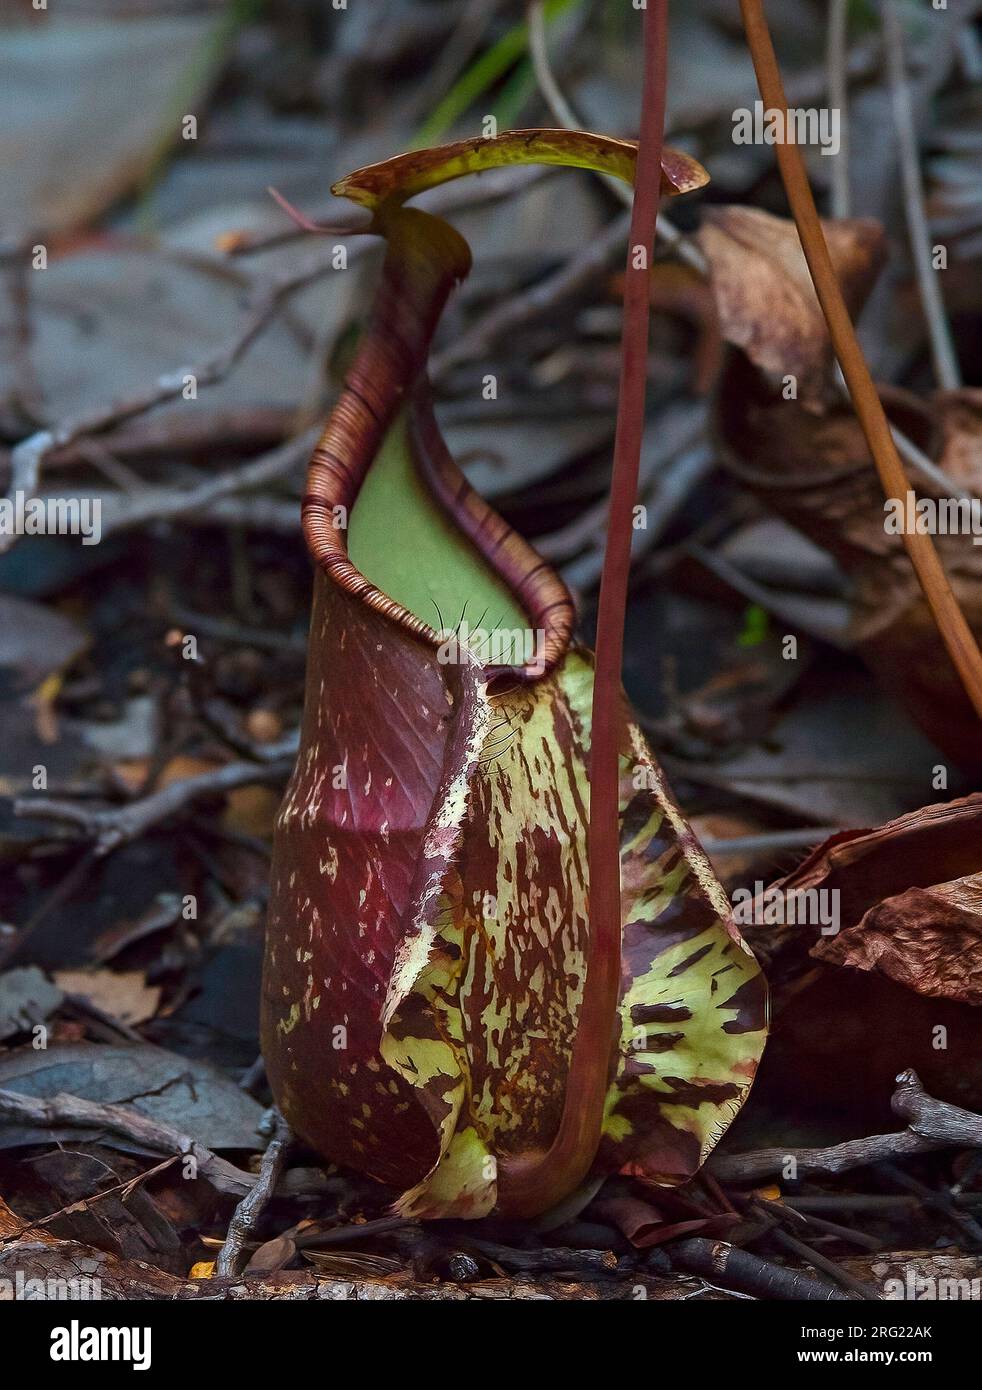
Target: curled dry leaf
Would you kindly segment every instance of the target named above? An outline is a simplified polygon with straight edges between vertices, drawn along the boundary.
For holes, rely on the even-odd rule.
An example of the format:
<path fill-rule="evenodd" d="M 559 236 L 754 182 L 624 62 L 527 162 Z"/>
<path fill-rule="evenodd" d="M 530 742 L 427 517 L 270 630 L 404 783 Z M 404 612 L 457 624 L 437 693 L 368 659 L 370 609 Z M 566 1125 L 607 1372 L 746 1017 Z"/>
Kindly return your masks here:
<path fill-rule="evenodd" d="M 789 373 L 797 379 L 797 400 L 803 405 L 828 402 L 832 396 L 832 348 L 794 223 L 755 208 L 733 206 L 708 210 L 698 236 L 711 266 L 711 281 L 722 332 L 728 341 L 741 349 L 779 391 Z M 866 299 L 886 256 L 882 229 L 872 218 L 822 222 L 832 261 L 851 312 L 856 312 Z"/>
<path fill-rule="evenodd" d="M 919 809 L 873 830 L 841 832 L 814 850 L 795 871 L 772 886 L 788 904 L 800 893 L 827 907 L 833 930 L 825 936 L 810 912 L 807 925 L 756 926 L 745 929 L 759 955 L 767 961 L 775 995 L 775 1030 L 760 1082 L 765 1094 L 794 1092 L 797 1102 L 844 1111 L 871 1103 L 883 1105 L 896 1072 L 913 1064 L 929 1089 L 943 1099 L 977 1108 L 982 1093 L 982 926 L 982 794 Z M 965 1061 L 954 1069 L 946 1059 L 955 1051 Z"/>
<path fill-rule="evenodd" d="M 678 1200 L 655 1204 L 651 1201 L 628 1195 L 616 1195 L 595 1203 L 594 1209 L 597 1216 L 615 1227 L 638 1249 L 648 1249 L 685 1236 L 724 1237 L 740 1219 L 735 1213 L 703 1213 L 695 1203 Z"/>
<path fill-rule="evenodd" d="M 946 653 L 897 531 L 890 529 L 882 491 L 853 407 L 835 393 L 829 343 L 821 311 L 804 266 L 794 224 L 757 210 L 729 207 L 715 212 L 700 235 L 708 258 L 723 335 L 732 346 L 719 385 L 713 420 L 727 467 L 770 508 L 834 555 L 853 581 L 852 640 L 875 674 L 955 763 L 982 768 L 982 730 Z M 885 386 L 879 391 L 890 420 L 958 485 L 978 494 L 982 486 L 982 391 L 941 392 L 925 403 L 906 392 Z M 823 223 L 851 314 L 858 314 L 883 262 L 883 237 L 869 220 Z M 982 551 L 965 534 L 938 534 L 934 538 L 955 594 L 973 631 L 982 632 Z M 951 491 L 917 474 L 916 495 L 933 503 L 949 502 Z M 789 395 L 788 374 L 794 375 L 796 396 Z"/>
<path fill-rule="evenodd" d="M 621 732 L 622 990 L 616 1038 L 577 1038 L 577 1023 L 590 955 L 586 841 L 592 658 L 572 643 L 573 605 L 558 575 L 469 488 L 447 451 L 434 419 L 424 367 L 429 342 L 447 296 L 471 264 L 467 245 L 448 225 L 401 202 L 436 182 L 504 162 L 572 163 L 632 176 L 635 146 L 596 135 L 524 131 L 408 155 L 350 176 L 336 188 L 369 208 L 389 245 L 374 314 L 312 463 L 303 512 L 308 544 L 317 563 L 301 753 L 276 828 L 264 987 L 263 1050 L 277 1103 L 294 1130 L 323 1153 L 399 1188 L 405 1215 L 479 1217 L 499 1201 L 498 1164 L 548 1147 L 559 1125 L 574 1046 L 592 1046 L 608 1105 L 596 1170 L 639 1173 L 671 1185 L 692 1175 L 736 1113 L 750 1085 L 764 1037 L 765 991 L 760 971 L 731 923 L 728 902 L 625 708 Z M 666 150 L 662 173 L 669 190 L 699 186 L 706 176 L 693 162 Z"/>
<path fill-rule="evenodd" d="M 951 999 L 976 1006 L 982 1003 L 982 873 L 925 888 L 914 888 L 885 900 L 865 914 L 859 923 L 836 937 L 818 942 L 811 955 L 827 962 L 865 970 L 876 970 L 923 995 Z"/>
<path fill-rule="evenodd" d="M 975 874 L 982 868 L 982 793 L 926 806 L 873 829 L 840 831 L 815 848 L 792 872 L 772 886 L 786 894 L 794 890 L 836 892 L 840 932 L 852 927 L 885 900 L 913 888 L 925 889 Z M 779 926 L 782 946 L 802 939 L 800 927 Z M 814 944 L 817 932 L 805 939 L 809 948 Z"/>

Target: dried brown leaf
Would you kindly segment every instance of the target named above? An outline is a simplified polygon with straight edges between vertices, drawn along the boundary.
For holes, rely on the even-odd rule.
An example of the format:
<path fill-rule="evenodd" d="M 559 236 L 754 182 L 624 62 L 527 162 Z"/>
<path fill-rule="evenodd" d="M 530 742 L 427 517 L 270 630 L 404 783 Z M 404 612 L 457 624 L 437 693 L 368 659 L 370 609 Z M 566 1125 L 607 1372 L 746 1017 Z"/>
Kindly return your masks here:
<path fill-rule="evenodd" d="M 853 580 L 851 641 L 890 693 L 903 703 L 932 740 L 954 761 L 967 768 L 982 767 L 982 729 L 948 657 L 908 559 L 902 535 L 888 529 L 883 494 L 853 407 L 834 392 L 824 322 L 799 251 L 794 224 L 751 209 L 722 209 L 700 233 L 709 259 L 723 336 L 733 346 L 720 379 L 713 419 L 725 462 L 738 479 L 785 520 L 832 554 Z M 967 390 L 940 394 L 926 402 L 895 388 L 880 387 L 880 397 L 891 421 L 952 479 L 950 487 L 916 473 L 917 497 L 947 503 L 960 486 L 978 494 L 982 483 L 982 392 Z M 881 240 L 869 223 L 829 222 L 824 227 L 851 313 L 860 308 L 881 264 Z M 958 534 L 937 533 L 935 542 L 959 605 L 973 631 L 982 632 L 982 548 L 972 545 L 959 522 Z M 790 374 L 797 378 L 797 396 L 789 396 L 783 383 Z"/>
<path fill-rule="evenodd" d="M 67 994 L 80 996 L 104 1013 L 130 1026 L 144 1022 L 155 1016 L 161 998 L 161 987 L 147 985 L 145 973 L 139 970 L 118 972 L 107 969 L 94 970 L 65 970 L 56 972 L 54 978 L 56 985 Z"/>
<path fill-rule="evenodd" d="M 814 290 L 794 223 L 755 208 L 733 206 L 714 209 L 708 213 L 698 236 L 711 265 L 711 278 L 723 335 L 733 344 L 743 349 L 753 363 L 778 383 L 789 374 L 796 376 L 799 401 L 820 401 L 830 397 L 831 346 L 822 312 Z M 882 227 L 870 218 L 822 223 L 832 258 L 851 312 L 862 306 L 885 258 Z"/>
<path fill-rule="evenodd" d="M 824 938 L 813 947 L 810 955 L 825 962 L 879 972 L 923 995 L 946 998 L 972 1005 L 982 1004 L 982 873 L 926 888 L 914 888 L 886 900 L 866 913 L 860 923 L 833 938 Z"/>

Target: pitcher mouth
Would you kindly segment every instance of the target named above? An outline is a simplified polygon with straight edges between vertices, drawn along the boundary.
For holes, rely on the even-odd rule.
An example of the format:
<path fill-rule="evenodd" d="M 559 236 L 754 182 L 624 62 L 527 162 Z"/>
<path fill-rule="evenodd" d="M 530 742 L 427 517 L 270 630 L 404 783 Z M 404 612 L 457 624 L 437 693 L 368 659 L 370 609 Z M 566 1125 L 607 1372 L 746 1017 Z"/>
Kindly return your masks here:
<path fill-rule="evenodd" d="M 406 404 L 406 437 L 413 466 L 441 514 L 469 541 L 480 560 L 505 586 L 527 618 L 525 651 L 510 651 L 518 642 L 506 642 L 504 632 L 495 632 L 494 623 L 485 631 L 483 613 L 445 615 L 440 626 L 428 622 L 375 584 L 350 558 L 346 528 L 334 524 L 334 516 L 352 516 L 361 482 L 350 471 L 335 467 L 325 474 L 317 495 L 305 497 L 305 528 L 311 554 L 331 581 L 442 655 L 455 643 L 462 648 L 472 638 L 474 659 L 497 677 L 506 674 L 524 682 L 540 680 L 556 667 L 568 650 L 576 617 L 572 594 L 547 561 L 472 488 L 447 447 L 434 414 L 428 382 L 423 378 Z"/>
<path fill-rule="evenodd" d="M 580 131 L 520 130 L 409 153 L 357 171 L 334 185 L 333 191 L 372 211 L 368 230 L 386 238 L 387 252 L 371 321 L 363 336 L 340 397 L 312 457 L 302 513 L 309 554 L 328 577 L 354 597 L 438 652 L 448 635 L 442 614 L 440 631 L 429 621 L 428 604 L 406 604 L 358 567 L 350 555 L 347 522 L 379 450 L 404 411 L 409 457 L 427 496 L 479 560 L 514 614 L 526 617 L 533 650 L 518 660 L 483 660 L 479 646 L 463 656 L 491 674 L 507 674 L 529 684 L 554 671 L 569 649 L 575 621 L 574 600 L 551 565 L 472 489 L 446 447 L 433 414 L 426 365 L 430 344 L 449 294 L 471 269 L 470 247 L 449 224 L 420 209 L 404 206 L 407 199 L 439 184 L 505 164 L 550 164 L 587 168 L 633 182 L 638 157 L 635 143 Z M 689 156 L 667 149 L 662 152 L 661 185 L 664 194 L 688 193 L 707 182 L 706 170 Z"/>
<path fill-rule="evenodd" d="M 576 618 L 574 599 L 561 577 L 471 486 L 447 448 L 435 417 L 429 385 L 425 378 L 415 387 L 406 406 L 406 436 L 413 467 L 433 501 L 492 573 L 503 583 L 527 618 L 528 647 L 517 660 L 493 629 L 485 635 L 492 640 L 490 650 L 470 629 L 474 658 L 493 676 L 509 676 L 526 683 L 541 679 L 555 669 L 569 648 Z M 467 646 L 467 618 L 451 627 L 433 625 L 379 587 L 354 564 L 349 554 L 347 530 L 332 523 L 335 515 L 352 515 L 362 480 L 335 466 L 325 473 L 317 495 L 304 498 L 304 524 L 311 556 L 332 582 L 443 656 L 451 645 Z M 483 635 L 482 614 L 473 613 L 470 620 Z M 316 451 L 313 462 L 326 462 Z M 444 615 L 450 624 L 457 615 Z"/>

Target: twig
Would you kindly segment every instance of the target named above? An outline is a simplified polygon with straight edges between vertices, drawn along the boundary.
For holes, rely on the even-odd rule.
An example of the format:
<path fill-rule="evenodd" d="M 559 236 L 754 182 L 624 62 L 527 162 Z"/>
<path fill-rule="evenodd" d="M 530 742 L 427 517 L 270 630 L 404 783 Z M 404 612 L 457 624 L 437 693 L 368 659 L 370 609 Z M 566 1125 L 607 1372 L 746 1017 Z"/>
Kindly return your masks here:
<path fill-rule="evenodd" d="M 191 416 L 170 414 L 162 417 L 152 416 L 142 417 L 100 436 L 100 442 L 112 450 L 113 458 L 118 462 L 128 459 L 143 461 L 205 452 L 212 457 L 217 448 L 232 453 L 247 453 L 273 447 L 284 441 L 295 424 L 296 409 L 288 406 L 244 405 L 211 408 L 202 400 Z M 89 441 L 84 439 L 52 453 L 46 458 L 46 470 L 68 468 L 90 462 Z"/>
<path fill-rule="evenodd" d="M 299 502 L 295 500 L 281 500 L 267 493 L 227 497 L 216 500 L 198 511 L 185 514 L 181 524 L 190 527 L 215 527 L 236 528 L 241 531 L 256 530 L 296 537 Z"/>
<path fill-rule="evenodd" d="M 976 493 L 962 484 L 955 482 L 912 441 L 895 426 L 891 424 L 891 435 L 900 454 L 946 495 L 969 500 Z M 848 394 L 844 384 L 842 388 L 843 394 Z"/>
<path fill-rule="evenodd" d="M 307 648 L 306 636 L 245 625 L 236 621 L 196 611 L 178 605 L 165 608 L 166 615 L 187 632 L 224 644 L 236 646 L 250 646 L 288 656 L 304 658 Z"/>
<path fill-rule="evenodd" d="M 390 1215 L 367 1221 L 347 1223 L 324 1230 L 307 1230 L 298 1235 L 296 1242 L 298 1248 L 331 1248 L 347 1244 L 354 1240 L 377 1237 L 412 1228 L 415 1223 L 408 1219 L 400 1216 Z"/>
<path fill-rule="evenodd" d="M 426 199 L 427 210 L 435 214 L 443 215 L 494 202 L 525 191 L 549 175 L 549 171 L 541 167 L 527 166 L 511 168 L 492 169 L 483 173 L 475 185 L 470 186 L 453 184 L 437 188 L 428 193 Z M 244 256 L 258 253 L 299 239 L 308 234 L 294 225 L 286 228 L 278 227 L 271 232 L 231 234 L 225 239 L 225 252 L 231 256 Z"/>
<path fill-rule="evenodd" d="M 203 510 L 215 502 L 245 491 L 255 489 L 285 476 L 305 463 L 317 439 L 321 427 L 316 425 L 237 469 L 222 472 L 191 488 L 142 489 L 135 493 L 111 495 L 103 500 L 102 536 L 150 522 L 172 520 Z M 299 530 L 299 506 L 294 519 Z"/>
<path fill-rule="evenodd" d="M 537 82 L 543 97 L 557 122 L 566 129 L 574 130 L 582 128 L 582 122 L 562 91 L 556 79 L 549 59 L 544 9 L 544 0 L 531 0 L 528 11 L 529 49 Z M 707 262 L 701 250 L 676 227 L 664 214 L 660 212 L 657 227 L 658 238 L 666 243 L 678 257 L 704 276 L 709 272 Z M 603 181 L 628 209 L 633 205 L 632 191 L 619 180 L 609 175 L 600 175 Z"/>
<path fill-rule="evenodd" d="M 873 1289 L 856 1278 L 835 1261 L 805 1242 L 785 1227 L 793 1222 L 799 1226 L 806 1226 L 811 1219 L 777 1203 L 756 1199 L 749 1204 L 750 1208 L 767 1219 L 770 1226 L 768 1235 L 787 1250 L 812 1264 L 816 1268 L 829 1275 L 842 1287 L 863 1300 L 878 1301 L 879 1295 Z M 878 1248 L 878 1242 L 873 1241 L 873 1249 Z"/>
<path fill-rule="evenodd" d="M 848 218 L 850 213 L 849 147 L 848 130 L 848 88 L 846 68 L 848 17 L 848 0 L 830 0 L 826 54 L 829 107 L 839 112 L 840 141 L 838 150 L 831 160 L 831 213 L 834 218 Z"/>
<path fill-rule="evenodd" d="M 835 350 L 887 498 L 903 498 L 911 487 L 891 436 L 889 424 L 851 323 L 821 227 L 800 149 L 794 142 L 775 144 L 776 157 L 810 272 Z M 982 718 L 982 654 L 956 600 L 930 535 L 904 532 L 903 541 L 933 617 L 976 713 Z M 764 105 L 784 113 L 786 131 L 789 127 L 787 99 L 761 0 L 740 0 L 744 24 Z"/>
<path fill-rule="evenodd" d="M 938 1100 L 926 1093 L 915 1071 L 909 1068 L 897 1076 L 898 1086 L 891 1099 L 891 1108 L 896 1115 L 906 1121 L 909 1129 L 922 1137 L 943 1141 L 946 1146 L 963 1146 L 969 1148 L 982 1148 L 982 1116 L 963 1108 Z"/>
<path fill-rule="evenodd" d="M 159 791 L 119 808 L 93 810 L 76 802 L 43 798 L 17 798 L 14 803 L 14 814 L 24 817 L 47 817 L 76 825 L 96 841 L 96 853 L 101 856 L 138 837 L 157 824 L 185 810 L 200 798 L 227 792 L 239 787 L 262 782 L 276 782 L 288 776 L 292 768 L 293 758 L 281 758 L 268 764 L 237 762 L 173 783 Z"/>
<path fill-rule="evenodd" d="M 707 442 L 699 442 L 681 452 L 673 452 L 666 463 L 659 437 L 642 455 L 642 477 L 655 451 L 662 466 L 659 472 L 648 480 L 639 494 L 648 510 L 645 527 L 633 531 L 631 541 L 632 565 L 653 549 L 689 496 L 714 467 L 715 459 Z M 601 572 L 602 550 L 594 543 L 587 551 L 564 564 L 563 575 L 567 583 L 581 591 L 594 585 Z M 545 558 L 552 558 L 554 544 L 567 545 L 573 533 L 583 535 L 585 528 L 579 525 L 588 518 L 594 523 L 593 538 L 605 528 L 607 513 L 605 503 L 582 513 L 561 538 L 558 534 L 539 539 L 538 547 Z M 667 421 L 667 413 L 662 418 L 662 427 Z"/>
<path fill-rule="evenodd" d="M 655 544 L 690 490 L 708 471 L 711 459 L 703 446 L 707 427 L 705 407 L 701 403 L 666 410 L 660 420 L 658 434 L 643 443 L 639 476 L 640 496 L 648 506 L 645 528 L 636 533 L 632 551 L 634 559 Z M 566 525 L 537 539 L 537 548 L 543 557 L 554 562 L 568 560 L 605 531 L 608 511 L 607 498 L 601 498 Z"/>
<path fill-rule="evenodd" d="M 115 1042 L 122 1038 L 142 1045 L 145 1040 L 137 1029 L 108 1013 L 83 995 L 69 992 L 64 994 L 63 1007 L 67 1005 L 69 1011 L 82 1020 L 92 1032 L 108 1041 Z M 18 945 L 22 944 L 18 935 Z"/>
<path fill-rule="evenodd" d="M 694 540 L 681 545 L 682 553 L 688 554 L 708 570 L 749 600 L 790 625 L 792 629 L 804 627 L 806 622 L 803 612 L 786 590 L 774 588 L 754 580 L 721 552 Z M 807 621 L 807 632 L 833 645 L 848 647 L 849 635 L 839 624 L 837 608 L 817 605 Z"/>
<path fill-rule="evenodd" d="M 936 1151 L 951 1147 L 982 1148 L 982 1117 L 926 1095 L 915 1071 L 901 1072 L 891 1103 L 894 1113 L 908 1121 L 908 1129 L 893 1134 L 877 1135 L 845 1142 L 825 1148 L 774 1148 L 732 1155 L 721 1155 L 711 1160 L 712 1171 L 720 1181 L 752 1182 L 783 1171 L 790 1160 L 794 1161 L 796 1178 L 834 1175 L 854 1168 Z"/>
<path fill-rule="evenodd" d="M 910 90 L 906 72 L 902 31 L 895 0 L 882 0 L 881 12 L 886 61 L 887 79 L 897 137 L 908 234 L 920 296 L 926 321 L 935 373 L 939 386 L 945 390 L 956 390 L 962 383 L 959 365 L 946 314 L 938 276 L 932 265 L 930 235 L 919 168 L 917 136 L 915 131 Z"/>
<path fill-rule="evenodd" d="M 849 1297 L 837 1289 L 809 1276 L 775 1264 L 726 1242 L 696 1237 L 673 1243 L 666 1247 L 675 1269 L 699 1275 L 713 1282 L 757 1297 L 813 1301 L 845 1301 Z"/>
<path fill-rule="evenodd" d="M 729 854 L 754 854 L 789 849 L 809 848 L 840 831 L 842 826 L 821 826 L 817 827 L 770 832 L 727 839 L 701 838 L 701 844 L 708 855 L 723 857 Z"/>
<path fill-rule="evenodd" d="M 255 1185 L 239 1203 L 230 1221 L 225 1241 L 216 1259 L 216 1273 L 220 1276 L 229 1276 L 238 1273 L 245 1247 L 273 1195 L 293 1143 L 293 1135 L 279 1111 L 274 1111 L 274 1132 L 263 1155 Z"/>
<path fill-rule="evenodd" d="M 530 54 L 536 79 L 541 93 L 554 117 L 567 129 L 581 128 L 581 122 L 562 91 L 555 77 L 549 56 L 545 10 L 545 0 L 530 0 L 527 17 Z M 618 189 L 618 197 L 630 207 L 632 194 L 618 180 L 605 179 L 609 187 Z"/>
<path fill-rule="evenodd" d="M 982 1228 L 974 1216 L 958 1208 L 950 1193 L 935 1191 L 916 1178 L 904 1172 L 891 1163 L 881 1165 L 880 1172 L 886 1175 L 893 1183 L 916 1197 L 921 1205 L 940 1214 L 957 1232 L 966 1237 L 977 1250 L 982 1245 Z"/>
<path fill-rule="evenodd" d="M 904 1158 L 936 1151 L 950 1146 L 946 1141 L 929 1139 L 905 1130 L 894 1134 L 876 1135 L 823 1148 L 773 1148 L 732 1155 L 722 1155 L 711 1160 L 713 1172 L 721 1181 L 752 1182 L 781 1172 L 791 1160 L 794 1164 L 797 1178 L 835 1175 L 858 1167 L 871 1165 L 895 1158 Z"/>
<path fill-rule="evenodd" d="M 866 1301 L 879 1301 L 879 1296 L 867 1285 L 853 1276 L 835 1261 L 785 1230 L 777 1228 L 770 1233 L 773 1239 L 791 1253 L 795 1254 L 834 1279 L 844 1288 L 857 1297 Z"/>
<path fill-rule="evenodd" d="M 300 268 L 271 279 L 259 289 L 242 325 L 224 346 L 194 367 L 182 367 L 164 374 L 130 397 L 83 412 L 53 428 L 40 431 L 18 444 L 11 453 L 10 493 L 33 494 L 37 489 L 44 461 L 51 452 L 73 443 L 82 436 L 97 433 L 181 396 L 188 376 L 194 376 L 199 388 L 219 382 L 228 374 L 289 297 L 318 278 L 334 271 L 333 250 L 312 255 Z M 14 534 L 0 535 L 0 554 L 8 550 L 17 538 Z"/>
<path fill-rule="evenodd" d="M 539 1249 L 521 1249 L 478 1238 L 465 1237 L 460 1242 L 502 1267 L 516 1272 L 533 1273 L 564 1272 L 579 1276 L 611 1278 L 617 1275 L 617 1258 L 610 1250 L 584 1250 L 555 1247 Z"/>
<path fill-rule="evenodd" d="M 87 1210 L 105 1198 L 123 1192 L 124 1198 L 150 1179 L 171 1168 L 180 1156 L 175 1154 L 134 1176 L 107 1188 L 78 1199 L 34 1221 L 25 1221 L 19 1227 L 0 1231 L 0 1245 L 19 1238 L 29 1231 L 39 1231 L 64 1216 Z"/>
<path fill-rule="evenodd" d="M 577 251 L 556 271 L 530 288 L 495 305 L 462 335 L 430 359 L 430 377 L 437 382 L 460 363 L 480 356 L 503 337 L 546 313 L 581 289 L 606 268 L 611 258 L 625 244 L 631 218 L 625 213 L 615 219 Z"/>
<path fill-rule="evenodd" d="M 835 1236 L 842 1241 L 874 1253 L 882 1250 L 883 1242 L 879 1239 L 866 1233 L 819 1216 L 802 1207 L 801 1214 L 805 1216 L 809 1225 L 821 1233 Z M 784 1200 L 785 1209 L 796 1212 L 799 1204 Z"/>
<path fill-rule="evenodd" d="M 106 1131 L 144 1146 L 151 1152 L 188 1156 L 194 1160 L 198 1174 L 205 1177 L 222 1193 L 238 1197 L 244 1197 L 257 1182 L 254 1176 L 237 1168 L 188 1135 L 121 1106 L 95 1102 L 64 1093 L 43 1099 L 2 1089 L 0 1093 L 0 1126 L 6 1120 L 48 1129 L 64 1127 Z"/>
<path fill-rule="evenodd" d="M 817 1195 L 785 1195 L 782 1199 L 787 1206 L 808 1215 L 816 1211 L 873 1212 L 905 1212 L 913 1210 L 918 1204 L 915 1198 L 898 1195 L 855 1193 L 824 1193 Z"/>

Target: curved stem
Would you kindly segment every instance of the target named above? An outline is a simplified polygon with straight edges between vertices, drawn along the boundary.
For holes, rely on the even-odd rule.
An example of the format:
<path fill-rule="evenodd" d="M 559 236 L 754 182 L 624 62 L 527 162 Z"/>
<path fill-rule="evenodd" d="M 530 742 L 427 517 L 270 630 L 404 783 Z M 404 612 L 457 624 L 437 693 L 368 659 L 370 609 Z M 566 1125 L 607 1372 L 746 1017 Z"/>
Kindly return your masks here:
<path fill-rule="evenodd" d="M 893 441 L 890 427 L 860 347 L 838 283 L 820 223 L 802 155 L 795 143 L 776 143 L 775 150 L 781 175 L 813 282 L 842 372 L 887 497 L 904 500 L 911 487 Z M 932 616 L 977 714 L 982 718 L 982 655 L 952 590 L 930 535 L 904 532 L 903 540 Z M 764 106 L 787 114 L 787 99 L 761 0 L 740 0 L 742 16 Z"/>
<path fill-rule="evenodd" d="M 621 941 L 618 753 L 622 716 L 621 673 L 633 513 L 636 498 L 646 393 L 650 293 L 649 272 L 656 227 L 665 110 L 667 30 L 667 0 L 650 0 L 644 15 L 645 66 L 637 172 L 625 279 L 620 386 L 606 547 L 599 600 L 590 761 L 590 810 L 588 832 L 590 946 L 586 978 L 560 1124 L 555 1138 L 546 1153 L 521 1156 L 499 1162 L 499 1211 L 514 1216 L 536 1215 L 558 1201 L 582 1181 L 594 1160 L 599 1143 L 616 1032 L 621 970 Z"/>

